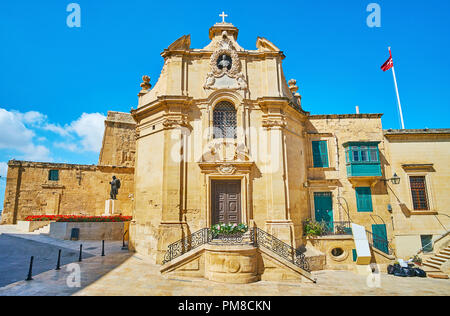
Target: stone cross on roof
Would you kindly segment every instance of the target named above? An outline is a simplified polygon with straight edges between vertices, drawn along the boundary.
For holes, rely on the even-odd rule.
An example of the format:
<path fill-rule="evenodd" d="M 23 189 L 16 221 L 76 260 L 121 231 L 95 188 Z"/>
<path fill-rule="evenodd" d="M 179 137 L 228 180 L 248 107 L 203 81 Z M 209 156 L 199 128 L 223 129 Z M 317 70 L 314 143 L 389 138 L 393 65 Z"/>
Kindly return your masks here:
<path fill-rule="evenodd" d="M 222 12 L 222 14 L 218 16 L 222 17 L 223 20 L 222 23 L 227 23 L 225 21 L 225 17 L 227 17 L 229 16 L 224 13 L 226 12 Z"/>

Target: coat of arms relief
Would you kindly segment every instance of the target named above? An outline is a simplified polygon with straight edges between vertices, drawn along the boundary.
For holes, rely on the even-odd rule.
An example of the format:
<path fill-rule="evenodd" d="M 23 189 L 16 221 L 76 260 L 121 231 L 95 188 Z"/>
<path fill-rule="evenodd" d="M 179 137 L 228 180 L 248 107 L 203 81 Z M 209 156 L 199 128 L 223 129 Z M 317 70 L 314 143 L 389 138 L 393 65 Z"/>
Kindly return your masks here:
<path fill-rule="evenodd" d="M 210 59 L 210 71 L 207 75 L 205 84 L 204 85 L 204 89 L 216 90 L 221 89 L 226 89 L 247 90 L 247 83 L 244 75 L 241 71 L 241 62 L 236 50 L 228 36 L 225 30 L 222 35 L 222 39 L 216 44 L 214 51 Z"/>

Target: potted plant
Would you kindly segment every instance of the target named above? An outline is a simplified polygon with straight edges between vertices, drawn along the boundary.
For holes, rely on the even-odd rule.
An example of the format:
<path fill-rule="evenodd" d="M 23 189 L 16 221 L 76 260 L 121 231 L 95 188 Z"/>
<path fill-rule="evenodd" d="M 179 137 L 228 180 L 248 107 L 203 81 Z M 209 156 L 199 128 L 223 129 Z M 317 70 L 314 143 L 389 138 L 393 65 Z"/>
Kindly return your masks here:
<path fill-rule="evenodd" d="M 422 258 L 420 256 L 416 255 L 411 258 L 413 263 L 419 266 L 423 265 L 422 264 Z"/>
<path fill-rule="evenodd" d="M 214 238 L 229 237 L 229 236 L 238 235 L 243 235 L 248 230 L 248 226 L 247 225 L 242 223 L 240 224 L 229 224 L 221 223 L 215 225 L 211 227 L 211 231 L 213 235 Z"/>
<path fill-rule="evenodd" d="M 326 223 L 314 221 L 310 219 L 309 219 L 305 221 L 304 226 L 304 234 L 308 237 L 317 237 L 321 236 L 325 233 L 326 229 Z"/>

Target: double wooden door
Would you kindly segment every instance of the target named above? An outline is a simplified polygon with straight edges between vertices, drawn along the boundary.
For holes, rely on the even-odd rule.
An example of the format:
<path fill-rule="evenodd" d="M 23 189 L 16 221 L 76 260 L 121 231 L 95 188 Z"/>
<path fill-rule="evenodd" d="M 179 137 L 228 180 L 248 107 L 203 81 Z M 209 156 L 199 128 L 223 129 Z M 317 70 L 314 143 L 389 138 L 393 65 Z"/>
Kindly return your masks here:
<path fill-rule="evenodd" d="M 241 223 L 241 180 L 213 180 L 212 183 L 211 197 L 212 203 L 212 225 L 224 223 L 227 224 L 237 224 Z"/>

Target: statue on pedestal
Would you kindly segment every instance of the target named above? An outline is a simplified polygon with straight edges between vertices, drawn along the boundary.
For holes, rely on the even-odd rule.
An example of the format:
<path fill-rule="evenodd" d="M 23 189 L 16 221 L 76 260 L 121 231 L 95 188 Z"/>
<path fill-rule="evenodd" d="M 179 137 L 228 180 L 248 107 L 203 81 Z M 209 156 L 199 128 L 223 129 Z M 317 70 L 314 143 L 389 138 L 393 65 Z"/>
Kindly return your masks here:
<path fill-rule="evenodd" d="M 120 188 L 120 180 L 114 176 L 113 175 L 112 180 L 110 183 L 111 187 L 110 196 L 112 200 L 116 200 L 117 199 L 116 197 L 118 193 L 118 189 Z"/>

